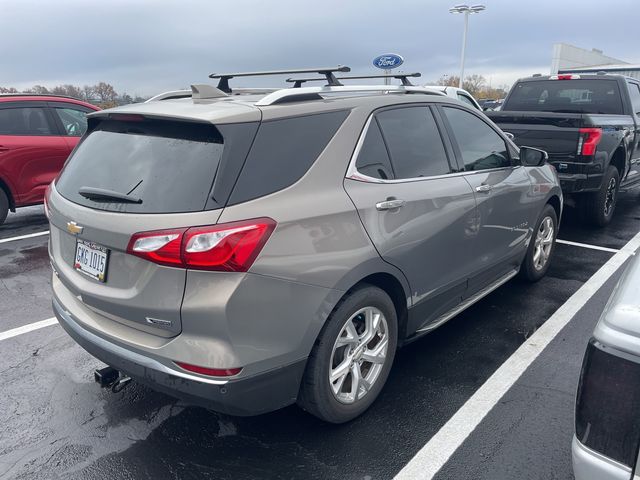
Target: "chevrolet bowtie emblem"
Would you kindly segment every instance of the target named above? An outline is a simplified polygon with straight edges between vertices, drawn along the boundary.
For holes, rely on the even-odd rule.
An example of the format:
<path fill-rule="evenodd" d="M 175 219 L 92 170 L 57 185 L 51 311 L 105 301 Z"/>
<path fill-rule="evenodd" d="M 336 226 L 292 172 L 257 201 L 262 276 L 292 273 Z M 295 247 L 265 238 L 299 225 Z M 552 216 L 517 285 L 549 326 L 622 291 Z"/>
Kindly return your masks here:
<path fill-rule="evenodd" d="M 67 223 L 67 231 L 72 234 L 76 235 L 82 233 L 84 227 L 77 225 L 77 223 L 73 221 L 71 221 Z"/>

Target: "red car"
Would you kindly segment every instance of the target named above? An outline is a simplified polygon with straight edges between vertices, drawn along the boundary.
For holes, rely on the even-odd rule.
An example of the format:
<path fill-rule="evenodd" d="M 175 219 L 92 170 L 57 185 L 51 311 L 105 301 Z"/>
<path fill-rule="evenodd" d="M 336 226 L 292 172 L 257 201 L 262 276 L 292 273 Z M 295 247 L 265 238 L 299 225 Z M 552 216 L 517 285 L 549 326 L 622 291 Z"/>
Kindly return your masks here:
<path fill-rule="evenodd" d="M 73 98 L 49 95 L 15 94 L 0 94 L 0 225 L 4 222 L 10 209 L 13 213 L 17 207 L 42 204 L 46 187 L 57 175 L 72 150 L 76 145 L 87 127 L 86 114 L 100 109 L 92 105 Z"/>

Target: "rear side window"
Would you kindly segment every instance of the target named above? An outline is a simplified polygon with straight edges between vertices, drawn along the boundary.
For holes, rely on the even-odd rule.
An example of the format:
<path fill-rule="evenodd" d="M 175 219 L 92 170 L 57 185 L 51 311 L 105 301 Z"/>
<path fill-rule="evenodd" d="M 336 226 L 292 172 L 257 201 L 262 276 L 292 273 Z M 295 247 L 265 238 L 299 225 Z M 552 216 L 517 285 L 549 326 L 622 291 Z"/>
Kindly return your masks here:
<path fill-rule="evenodd" d="M 374 118 L 370 123 L 356 162 L 356 167 L 359 172 L 370 177 L 384 180 L 395 178 L 386 147 L 377 122 Z"/>
<path fill-rule="evenodd" d="M 17 108 L 12 108 L 0 109 L 0 135 L 35 136 L 39 136 L 54 135 L 49 122 L 44 108 L 36 107 L 21 107 Z"/>
<path fill-rule="evenodd" d="M 164 121 L 122 122 L 109 120 L 101 123 L 83 139 L 69 160 L 56 183 L 56 187 L 62 196 L 76 203 L 98 209 L 111 211 L 145 213 L 167 213 L 199 211 L 205 209 L 224 147 L 223 138 L 214 125 Z M 87 199 L 77 192 L 83 187 L 99 188 L 130 195 L 142 200 L 142 204 L 107 202 Z"/>
<path fill-rule="evenodd" d="M 448 174 L 451 170 L 440 134 L 432 112 L 428 107 L 410 107 L 383 111 L 375 115 L 381 129 L 386 144 L 388 148 L 396 179 L 404 179 Z"/>
<path fill-rule="evenodd" d="M 60 120 L 67 136 L 81 136 L 87 131 L 87 123 L 86 112 L 75 108 L 55 107 L 53 110 Z"/>
<path fill-rule="evenodd" d="M 266 121 L 261 124 L 251 149 L 229 200 L 229 204 L 236 204 L 258 198 L 283 189 L 297 182 L 311 167 L 348 115 L 349 111 L 338 111 L 311 115 Z"/>
<path fill-rule="evenodd" d="M 442 107 L 453 132 L 463 160 L 466 171 L 474 171 L 511 166 L 505 141 L 486 123 L 474 115 L 461 109 L 448 107 Z"/>
<path fill-rule="evenodd" d="M 514 87 L 503 110 L 508 111 L 541 111 L 563 113 L 623 114 L 623 106 L 618 84 L 615 80 L 576 79 L 574 80 L 549 80 L 529 81 L 517 83 Z"/>

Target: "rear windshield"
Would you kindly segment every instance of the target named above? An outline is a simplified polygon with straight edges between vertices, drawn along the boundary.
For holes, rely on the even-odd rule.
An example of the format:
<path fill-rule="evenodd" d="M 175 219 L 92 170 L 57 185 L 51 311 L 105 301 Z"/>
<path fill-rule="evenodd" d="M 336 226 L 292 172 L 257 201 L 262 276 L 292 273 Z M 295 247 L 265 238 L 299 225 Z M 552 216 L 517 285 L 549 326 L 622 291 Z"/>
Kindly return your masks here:
<path fill-rule="evenodd" d="M 521 82 L 515 85 L 503 109 L 505 111 L 541 111 L 563 113 L 623 114 L 623 106 L 618 84 L 615 80 L 574 79 L 576 80 L 545 80 Z"/>
<path fill-rule="evenodd" d="M 224 148 L 223 139 L 219 132 L 213 125 L 164 121 L 125 122 L 108 120 L 100 123 L 79 145 L 67 163 L 56 183 L 56 188 L 62 196 L 76 203 L 97 209 L 112 211 L 144 213 L 168 213 L 200 211 L 205 208 Z M 86 188 L 107 190 L 139 199 L 142 203 L 126 203 L 104 199 L 89 199 L 78 192 Z"/>

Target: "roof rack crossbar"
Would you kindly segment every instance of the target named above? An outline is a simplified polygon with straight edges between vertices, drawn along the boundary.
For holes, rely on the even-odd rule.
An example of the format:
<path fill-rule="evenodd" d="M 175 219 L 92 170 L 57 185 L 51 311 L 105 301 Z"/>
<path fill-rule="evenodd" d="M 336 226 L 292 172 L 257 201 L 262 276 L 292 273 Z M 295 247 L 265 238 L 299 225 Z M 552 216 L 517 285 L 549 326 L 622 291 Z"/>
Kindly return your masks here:
<path fill-rule="evenodd" d="M 229 85 L 229 79 L 236 77 L 258 76 L 275 75 L 299 74 L 312 73 L 316 73 L 325 77 L 329 85 L 334 86 L 341 86 L 334 74 L 336 72 L 349 72 L 352 70 L 347 66 L 339 65 L 335 67 L 327 67 L 300 69 L 263 71 L 228 73 L 214 73 L 208 76 L 213 79 L 219 79 L 218 86 L 217 88 L 226 93 L 231 93 L 232 91 Z"/>
<path fill-rule="evenodd" d="M 354 76 L 343 76 L 335 77 L 337 81 L 344 80 L 365 79 L 388 78 L 400 79 L 403 86 L 413 86 L 413 85 L 408 78 L 422 77 L 420 72 L 414 72 L 412 73 L 403 73 L 387 75 L 387 74 L 362 75 Z M 286 79 L 286 82 L 294 84 L 293 88 L 300 88 L 304 82 L 323 81 L 324 79 L 320 77 L 315 77 L 313 78 L 290 78 Z M 331 87 L 335 85 L 327 85 Z"/>

